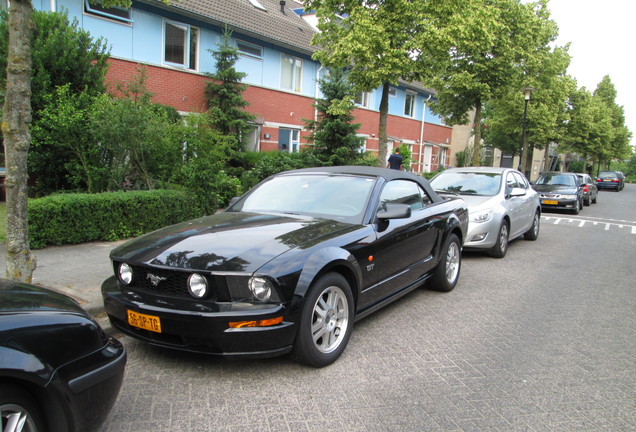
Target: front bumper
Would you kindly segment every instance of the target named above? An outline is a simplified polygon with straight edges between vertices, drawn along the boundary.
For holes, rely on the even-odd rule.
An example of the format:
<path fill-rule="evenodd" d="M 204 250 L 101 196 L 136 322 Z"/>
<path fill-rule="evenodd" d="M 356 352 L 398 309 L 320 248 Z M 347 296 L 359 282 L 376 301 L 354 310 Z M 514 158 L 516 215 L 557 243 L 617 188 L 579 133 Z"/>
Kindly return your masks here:
<path fill-rule="evenodd" d="M 57 389 L 50 394 L 57 394 L 56 401 L 65 400 L 64 409 L 58 410 L 53 417 L 59 417 L 63 411 L 68 410 L 64 415 L 67 419 L 62 423 L 56 423 L 56 425 L 66 424 L 68 430 L 88 432 L 98 430 L 107 417 L 115 402 L 122 384 L 127 357 L 125 350 L 120 342 L 111 337 L 108 342 L 101 350 L 67 364 L 57 370 L 49 386 L 52 389 Z M 53 409 L 56 404 L 52 401 L 48 407 Z"/>
<path fill-rule="evenodd" d="M 285 354 L 291 351 L 296 332 L 295 319 L 289 319 L 287 308 L 280 304 L 241 304 L 225 303 L 214 310 L 203 308 L 196 309 L 196 304 L 190 309 L 172 307 L 169 302 L 158 302 L 150 304 L 131 294 L 120 290 L 116 278 L 112 277 L 103 282 L 102 291 L 105 308 L 112 325 L 119 330 L 126 334 L 154 345 L 181 350 L 230 357 L 270 357 Z M 128 310 L 157 317 L 161 324 L 161 332 L 155 332 L 132 326 L 128 323 Z M 229 322 L 252 321 L 271 319 L 284 315 L 284 321 L 280 324 L 264 327 L 229 328 Z"/>
<path fill-rule="evenodd" d="M 572 211 L 577 209 L 579 205 L 579 199 L 546 198 L 540 198 L 541 206 L 542 210 L 568 210 Z"/>
<path fill-rule="evenodd" d="M 469 221 L 466 238 L 466 242 L 464 244 L 464 249 L 491 249 L 497 242 L 499 229 L 501 222 L 501 220 L 494 218 L 489 221 L 480 223 Z"/>

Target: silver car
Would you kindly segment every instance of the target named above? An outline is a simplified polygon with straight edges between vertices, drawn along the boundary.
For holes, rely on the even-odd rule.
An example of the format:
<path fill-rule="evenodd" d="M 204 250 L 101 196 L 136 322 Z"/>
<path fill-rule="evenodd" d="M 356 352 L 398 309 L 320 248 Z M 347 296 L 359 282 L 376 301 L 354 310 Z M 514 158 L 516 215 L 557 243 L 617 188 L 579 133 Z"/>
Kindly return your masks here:
<path fill-rule="evenodd" d="M 526 179 L 519 171 L 508 168 L 483 167 L 449 168 L 431 179 L 431 186 L 440 194 L 451 193 L 461 196 L 467 204 L 469 212 L 469 226 L 464 248 L 485 250 L 495 257 L 501 258 L 505 256 L 510 241 L 522 235 L 528 240 L 536 240 L 539 235 L 541 207 L 539 196 Z"/>

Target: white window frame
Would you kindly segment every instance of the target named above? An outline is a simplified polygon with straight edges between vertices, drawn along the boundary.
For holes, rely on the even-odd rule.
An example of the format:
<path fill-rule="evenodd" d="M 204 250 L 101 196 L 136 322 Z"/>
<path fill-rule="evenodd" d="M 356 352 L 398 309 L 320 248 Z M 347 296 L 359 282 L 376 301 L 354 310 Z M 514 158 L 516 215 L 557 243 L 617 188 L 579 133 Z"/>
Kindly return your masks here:
<path fill-rule="evenodd" d="M 392 86 L 390 86 L 389 89 L 389 97 L 393 98 L 397 98 L 397 88 Z"/>
<path fill-rule="evenodd" d="M 297 57 L 285 54 L 281 54 L 281 78 L 280 82 L 281 88 L 286 90 L 290 90 L 297 93 L 301 93 L 302 89 L 303 67 L 303 60 Z M 285 64 L 286 60 L 288 63 L 291 59 L 291 82 L 289 86 L 283 82 L 284 78 L 283 70 L 289 63 Z"/>
<path fill-rule="evenodd" d="M 410 91 L 407 90 L 405 93 L 404 114 L 405 116 L 410 117 L 415 117 L 415 105 L 417 93 Z M 410 107 L 408 104 L 409 98 L 411 100 Z"/>
<path fill-rule="evenodd" d="M 369 107 L 370 97 L 370 93 L 368 92 L 357 92 L 354 97 L 354 103 L 359 106 L 367 108 Z"/>
<path fill-rule="evenodd" d="M 358 138 L 360 138 L 361 144 L 361 146 L 357 148 L 357 152 L 362 154 L 366 152 L 367 148 L 367 142 L 368 136 L 364 135 L 358 135 Z"/>
<path fill-rule="evenodd" d="M 263 59 L 263 47 L 252 43 L 246 42 L 242 40 L 236 39 L 236 46 L 239 53 L 244 56 L 261 60 Z M 259 54 L 254 54 L 253 52 L 245 51 L 241 48 L 241 45 L 247 48 L 251 48 L 260 52 Z"/>
<path fill-rule="evenodd" d="M 198 70 L 198 63 L 199 59 L 198 52 L 200 32 L 198 28 L 187 24 L 171 20 L 163 20 L 163 42 L 162 46 L 163 60 L 164 64 L 183 68 L 191 70 Z M 185 35 L 183 42 L 184 57 L 183 62 L 174 62 L 166 59 L 167 37 L 167 26 L 169 25 L 181 29 Z M 191 53 L 191 43 L 193 38 L 195 38 L 195 52 Z M 192 65 L 191 57 L 194 53 L 195 57 Z"/>
<path fill-rule="evenodd" d="M 116 7 L 104 8 L 97 4 L 90 4 L 89 0 L 84 0 L 84 13 L 101 18 L 105 18 L 129 24 L 133 23 L 132 14 L 131 8 Z M 127 13 L 127 16 L 123 16 L 122 13 Z"/>

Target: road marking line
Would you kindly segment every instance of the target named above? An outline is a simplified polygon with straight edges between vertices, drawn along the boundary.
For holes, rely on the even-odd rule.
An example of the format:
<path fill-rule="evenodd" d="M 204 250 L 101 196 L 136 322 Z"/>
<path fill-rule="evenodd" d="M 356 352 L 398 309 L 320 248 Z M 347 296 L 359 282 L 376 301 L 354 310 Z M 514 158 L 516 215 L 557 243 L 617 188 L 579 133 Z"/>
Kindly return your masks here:
<path fill-rule="evenodd" d="M 636 234 L 636 226 L 632 226 L 632 234 Z"/>
<path fill-rule="evenodd" d="M 609 230 L 611 224 L 610 223 L 606 223 L 605 228 L 606 231 Z"/>
<path fill-rule="evenodd" d="M 558 224 L 561 220 L 561 218 L 555 218 L 555 220 L 554 224 Z"/>
<path fill-rule="evenodd" d="M 579 227 L 583 227 L 584 226 L 586 222 L 585 220 L 581 220 L 579 224 Z"/>

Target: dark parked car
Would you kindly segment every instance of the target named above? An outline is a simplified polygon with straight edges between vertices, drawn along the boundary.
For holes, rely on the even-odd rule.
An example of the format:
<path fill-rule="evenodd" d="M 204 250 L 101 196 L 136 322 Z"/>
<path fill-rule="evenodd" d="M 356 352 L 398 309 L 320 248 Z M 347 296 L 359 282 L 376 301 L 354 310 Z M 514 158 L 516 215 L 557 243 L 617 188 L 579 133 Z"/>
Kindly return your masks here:
<path fill-rule="evenodd" d="M 615 171 L 600 171 L 596 179 L 596 184 L 599 190 L 604 189 L 609 189 L 614 190 L 618 192 L 624 188 L 624 176 L 622 173 Z"/>
<path fill-rule="evenodd" d="M 595 181 L 591 177 L 590 175 L 583 173 L 577 173 L 579 180 L 583 186 L 583 191 L 584 205 L 589 207 L 591 203 L 597 203 L 598 189 Z"/>
<path fill-rule="evenodd" d="M 127 355 L 122 345 L 115 339 L 106 335 L 100 326 L 72 299 L 62 294 L 28 284 L 0 279 L 0 431 L 16 431 L 87 432 L 97 430 L 111 409 L 117 397 L 122 381 Z"/>
<path fill-rule="evenodd" d="M 547 172 L 541 174 L 532 187 L 539 193 L 541 201 L 541 206 L 543 210 L 568 210 L 577 215 L 583 207 L 584 198 L 583 195 L 583 186 L 576 173 L 556 172 Z"/>
<path fill-rule="evenodd" d="M 327 167 L 286 172 L 268 178 L 235 202 L 225 212 L 161 229 L 120 246 L 111 252 L 115 275 L 104 282 L 102 289 L 106 310 L 113 326 L 134 337 L 160 346 L 225 356 L 273 356 L 292 352 L 299 361 L 317 367 L 328 365 L 337 359 L 346 347 L 354 322 L 427 282 L 429 287 L 442 291 L 451 291 L 458 280 L 468 215 L 465 203 L 459 198 L 443 199 L 436 194 L 425 179 L 406 172 L 369 167 Z"/>

